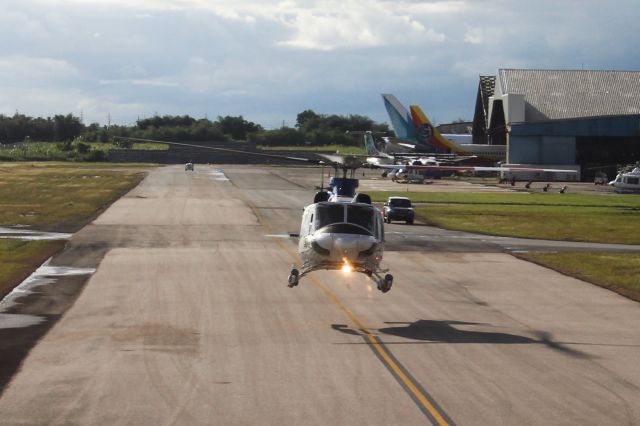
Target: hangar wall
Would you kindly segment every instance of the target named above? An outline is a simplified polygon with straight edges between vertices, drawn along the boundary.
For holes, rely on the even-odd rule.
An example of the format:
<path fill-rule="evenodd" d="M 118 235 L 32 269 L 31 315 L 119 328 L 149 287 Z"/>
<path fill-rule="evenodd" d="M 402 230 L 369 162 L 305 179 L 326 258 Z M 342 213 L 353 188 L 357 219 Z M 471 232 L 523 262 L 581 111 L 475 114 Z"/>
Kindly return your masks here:
<path fill-rule="evenodd" d="M 509 69 L 499 69 L 495 76 L 480 76 L 473 125 L 473 143 L 508 144 L 506 162 L 510 164 L 532 164 L 553 165 L 568 164 L 581 166 L 583 178 L 589 179 L 595 170 L 601 169 L 614 161 L 619 164 L 634 163 L 640 159 L 640 71 Z"/>
<path fill-rule="evenodd" d="M 624 115 L 622 116 L 602 116 L 572 119 L 558 120 L 553 120 L 541 122 L 512 123 L 511 135 L 538 135 L 573 136 L 593 136 L 622 137 L 635 136 L 640 137 L 640 115 Z"/>
<path fill-rule="evenodd" d="M 576 141 L 575 137 L 567 136 L 550 136 L 537 135 L 533 136 L 510 136 L 509 140 L 507 156 L 509 163 L 520 164 L 575 164 L 575 155 Z"/>
<path fill-rule="evenodd" d="M 597 117 L 529 123 L 512 123 L 507 154 L 508 163 L 525 164 L 576 164 L 581 166 L 583 179 L 591 179 L 597 170 L 609 166 L 608 174 L 615 172 L 616 164 L 626 164 L 634 162 L 640 157 L 640 115 Z"/>

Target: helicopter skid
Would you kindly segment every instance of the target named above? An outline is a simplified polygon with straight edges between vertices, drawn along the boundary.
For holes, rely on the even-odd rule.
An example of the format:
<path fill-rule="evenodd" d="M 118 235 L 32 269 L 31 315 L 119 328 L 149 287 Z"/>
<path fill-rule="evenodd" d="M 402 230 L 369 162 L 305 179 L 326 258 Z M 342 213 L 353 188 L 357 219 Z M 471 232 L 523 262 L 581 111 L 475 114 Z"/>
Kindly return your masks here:
<path fill-rule="evenodd" d="M 390 274 L 385 274 L 383 278 L 382 274 L 388 272 L 388 269 L 383 269 L 379 268 L 369 269 L 363 266 L 356 266 L 353 267 L 353 271 L 365 274 L 376 282 L 378 289 L 384 293 L 388 292 L 391 288 L 393 281 L 393 276 Z M 341 270 L 344 264 L 342 263 L 325 263 L 308 267 L 303 267 L 301 271 L 293 267 L 288 279 L 288 287 L 292 288 L 298 285 L 300 278 L 311 272 L 319 270 Z"/>

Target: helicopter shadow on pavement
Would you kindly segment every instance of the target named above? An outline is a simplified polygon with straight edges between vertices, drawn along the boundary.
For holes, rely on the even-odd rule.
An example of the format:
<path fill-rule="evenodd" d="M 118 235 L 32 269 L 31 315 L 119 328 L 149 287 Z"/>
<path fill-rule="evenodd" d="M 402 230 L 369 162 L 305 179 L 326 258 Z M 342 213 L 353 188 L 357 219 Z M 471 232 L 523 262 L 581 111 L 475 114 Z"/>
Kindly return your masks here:
<path fill-rule="evenodd" d="M 396 325 L 391 327 L 383 328 L 377 330 L 381 333 L 413 340 L 438 343 L 472 343 L 495 344 L 523 344 L 540 343 L 528 337 L 499 332 L 493 332 L 470 330 L 454 327 L 457 326 L 476 326 L 485 324 L 457 321 L 423 320 L 419 320 L 412 323 L 394 322 L 385 322 L 385 324 Z"/>
<path fill-rule="evenodd" d="M 558 342 L 554 342 L 548 332 L 534 332 L 538 339 L 508 333 L 487 331 L 469 330 L 458 326 L 487 326 L 488 324 L 458 321 L 438 320 L 418 320 L 412 323 L 402 322 L 384 322 L 392 327 L 381 328 L 377 330 L 379 335 L 397 336 L 411 341 L 408 342 L 382 342 L 386 345 L 419 343 L 432 344 L 442 343 L 447 344 L 497 344 L 501 345 L 516 344 L 540 344 L 554 350 L 576 358 L 589 358 L 587 354 L 570 348 Z M 352 329 L 344 325 L 333 324 L 332 328 L 343 333 L 353 335 L 361 335 L 360 331 Z"/>

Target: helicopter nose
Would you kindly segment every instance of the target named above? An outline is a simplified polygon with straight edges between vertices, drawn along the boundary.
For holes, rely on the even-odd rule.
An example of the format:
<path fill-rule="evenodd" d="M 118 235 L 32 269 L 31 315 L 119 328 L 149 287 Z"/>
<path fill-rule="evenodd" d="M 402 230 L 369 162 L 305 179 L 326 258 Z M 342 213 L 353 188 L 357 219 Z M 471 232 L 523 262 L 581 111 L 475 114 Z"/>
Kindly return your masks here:
<path fill-rule="evenodd" d="M 370 255 L 376 249 L 377 245 L 373 237 L 358 236 L 356 239 L 353 236 L 344 238 L 340 237 L 335 238 L 333 246 L 337 255 L 341 258 L 346 258 L 354 261 L 361 258 L 363 256 Z"/>
<path fill-rule="evenodd" d="M 345 258 L 350 259 L 354 259 L 357 255 L 359 251 L 357 241 L 352 238 L 335 237 L 333 241 L 333 247 L 336 255 Z"/>

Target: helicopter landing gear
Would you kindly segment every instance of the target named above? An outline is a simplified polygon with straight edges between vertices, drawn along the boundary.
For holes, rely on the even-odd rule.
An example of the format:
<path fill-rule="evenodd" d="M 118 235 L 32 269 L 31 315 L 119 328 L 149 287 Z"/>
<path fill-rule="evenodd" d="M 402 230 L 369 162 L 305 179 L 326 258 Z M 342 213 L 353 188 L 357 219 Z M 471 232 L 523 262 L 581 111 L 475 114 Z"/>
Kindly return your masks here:
<path fill-rule="evenodd" d="M 293 268 L 290 273 L 289 277 L 288 278 L 288 288 L 292 288 L 298 285 L 300 276 L 298 269 Z"/>
<path fill-rule="evenodd" d="M 393 276 L 390 274 L 386 274 L 384 278 L 378 282 L 378 288 L 381 292 L 385 293 L 387 292 L 391 289 L 393 281 Z"/>
<path fill-rule="evenodd" d="M 383 276 L 381 275 L 389 271 L 389 269 L 381 269 L 377 267 L 373 269 L 368 269 L 363 267 L 359 267 L 353 270 L 364 274 L 375 281 L 378 289 L 383 293 L 387 293 L 391 289 L 393 282 L 393 275 L 387 273 Z M 294 265 L 291 270 L 288 279 L 288 287 L 292 288 L 297 286 L 301 278 L 310 272 L 323 269 L 330 269 L 329 266 L 333 266 L 331 269 L 339 269 L 338 266 L 342 266 L 342 262 L 338 264 L 319 264 L 311 266 L 305 265 L 299 271 Z"/>

